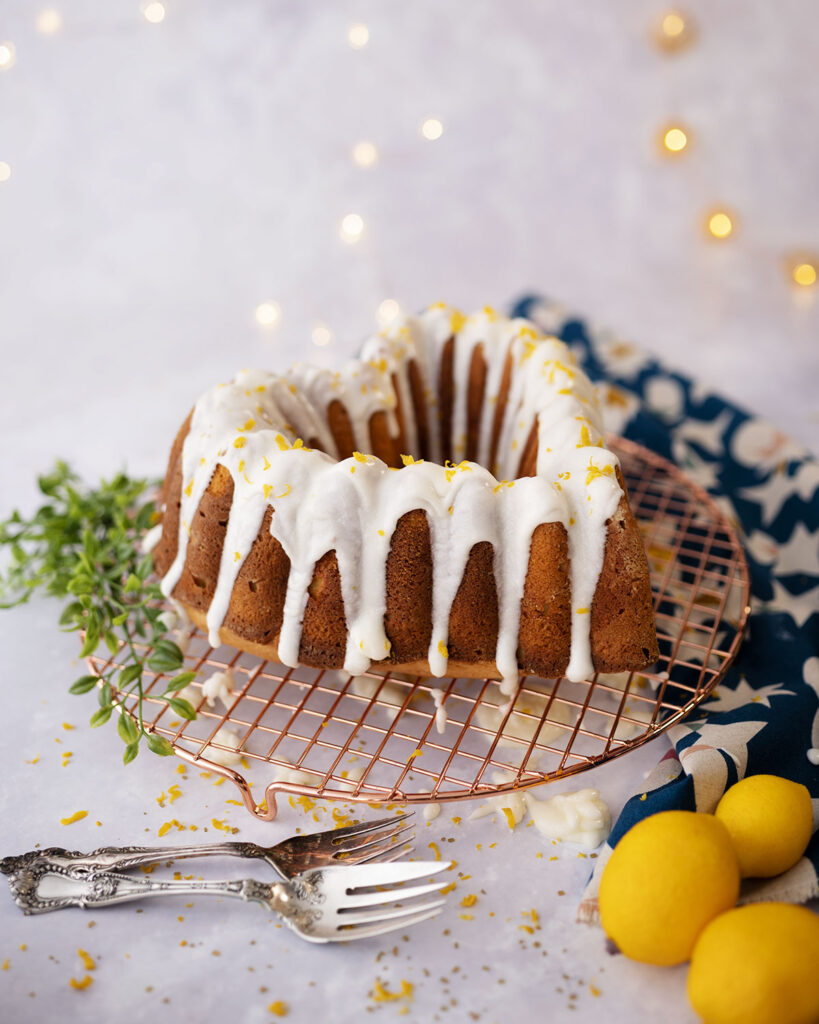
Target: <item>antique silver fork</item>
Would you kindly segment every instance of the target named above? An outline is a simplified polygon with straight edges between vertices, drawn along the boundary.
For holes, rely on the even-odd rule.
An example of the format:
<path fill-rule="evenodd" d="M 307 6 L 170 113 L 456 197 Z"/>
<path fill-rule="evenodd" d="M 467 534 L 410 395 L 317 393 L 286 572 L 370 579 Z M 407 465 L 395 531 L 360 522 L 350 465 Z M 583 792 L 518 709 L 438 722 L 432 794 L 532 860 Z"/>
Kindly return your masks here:
<path fill-rule="evenodd" d="M 446 899 L 420 900 L 441 887 L 440 881 L 400 888 L 405 883 L 431 876 L 451 867 L 451 862 L 427 861 L 396 864 L 370 864 L 351 867 L 334 866 L 309 870 L 293 880 L 265 883 L 249 879 L 225 881 L 181 881 L 135 877 L 104 870 L 89 876 L 86 868 L 70 863 L 56 863 L 44 856 L 28 859 L 20 858 L 21 864 L 8 875 L 13 898 L 25 914 L 36 914 L 72 907 L 95 909 L 155 896 L 217 895 L 255 902 L 277 913 L 292 930 L 309 942 L 322 943 L 363 939 L 413 925 L 438 915 Z"/>
<path fill-rule="evenodd" d="M 372 862 L 389 862 L 411 853 L 414 824 L 411 811 L 394 817 L 385 818 L 333 830 L 292 837 L 268 848 L 247 842 L 226 842 L 189 846 L 143 847 L 104 847 L 87 854 L 54 847 L 32 852 L 21 857 L 47 857 L 55 864 L 72 864 L 91 875 L 108 870 L 124 871 L 142 865 L 173 859 L 214 856 L 230 856 L 262 859 L 287 880 L 312 869 L 334 865 L 352 866 Z M 8 857 L 0 861 L 0 873 L 11 874 L 20 858 Z"/>

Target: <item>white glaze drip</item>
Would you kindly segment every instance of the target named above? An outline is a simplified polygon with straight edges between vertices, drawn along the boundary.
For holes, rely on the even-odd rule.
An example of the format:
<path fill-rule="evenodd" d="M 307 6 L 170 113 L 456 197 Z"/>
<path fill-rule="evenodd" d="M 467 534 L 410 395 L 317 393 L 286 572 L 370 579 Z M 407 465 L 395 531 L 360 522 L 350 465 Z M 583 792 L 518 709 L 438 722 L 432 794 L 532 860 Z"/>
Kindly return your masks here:
<path fill-rule="evenodd" d="M 518 679 L 517 647 L 521 604 L 532 534 L 540 523 L 560 522 L 567 530 L 571 560 L 572 640 L 568 678 L 581 679 L 593 673 L 589 637 L 592 602 L 603 559 L 607 522 L 622 496 L 615 476 L 617 457 L 602 448 L 601 426 L 592 388 L 562 341 L 542 337 L 528 321 L 506 319 L 487 309 L 468 317 L 441 304 L 396 324 L 364 345 L 361 360 L 348 363 L 336 373 L 299 363 L 284 377 L 262 371 L 242 371 L 233 382 L 211 390 L 197 402 L 182 452 L 182 492 L 177 555 L 162 582 L 163 593 L 171 595 L 183 572 L 191 523 L 218 464 L 227 468 L 235 488 L 215 591 L 206 617 L 210 641 L 216 647 L 238 575 L 259 532 L 268 506 L 273 508 L 270 531 L 291 561 L 278 648 L 282 663 L 298 665 L 303 620 L 316 563 L 329 551 L 336 552 L 348 635 L 344 668 L 355 676 L 389 655 L 390 645 L 385 631 L 386 563 L 395 526 L 403 515 L 418 508 L 427 514 L 433 557 L 432 638 L 427 658 L 433 677 L 447 674 L 449 617 L 472 547 L 484 541 L 493 545 L 499 616 L 496 664 L 506 693 L 513 693 Z M 475 462 L 439 465 L 438 394 L 442 349 L 453 338 L 452 456 L 458 461 L 466 451 L 468 425 L 467 378 L 478 345 L 487 368 L 483 410 L 477 437 L 478 459 L 485 465 L 489 460 L 496 410 L 507 360 L 512 368 L 495 455 L 497 476 Z M 337 399 L 347 412 L 355 444 L 362 453 L 370 448 L 370 419 L 384 410 L 392 437 L 398 437 L 397 402 L 401 405 L 405 445 L 417 456 L 419 439 L 410 381 L 410 364 L 414 362 L 422 381 L 431 460 L 394 470 L 370 454 L 341 459 L 326 420 L 329 406 Z M 538 440 L 536 475 L 515 480 L 524 447 L 535 422 Z M 324 450 L 305 448 L 311 440 Z"/>

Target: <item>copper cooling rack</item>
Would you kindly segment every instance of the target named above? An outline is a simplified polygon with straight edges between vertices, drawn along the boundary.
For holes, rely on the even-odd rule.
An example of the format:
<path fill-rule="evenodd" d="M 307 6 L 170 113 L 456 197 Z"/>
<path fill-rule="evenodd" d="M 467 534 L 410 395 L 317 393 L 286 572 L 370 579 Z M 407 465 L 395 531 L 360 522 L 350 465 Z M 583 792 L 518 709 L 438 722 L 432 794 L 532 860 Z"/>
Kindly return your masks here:
<path fill-rule="evenodd" d="M 180 639 L 185 652 L 185 668 L 197 671 L 197 683 L 219 670 L 232 669 L 234 684 L 228 707 L 198 699 L 196 721 L 179 721 L 169 706 L 157 697 L 166 687 L 162 676 L 145 677 L 143 719 L 147 729 L 169 739 L 180 759 L 233 780 L 251 814 L 268 821 L 277 815 L 277 794 L 384 803 L 424 802 L 489 796 L 566 777 L 620 756 L 659 734 L 693 710 L 720 681 L 737 652 L 748 613 L 749 580 L 746 562 L 734 528 L 711 497 L 666 460 L 629 441 L 611 438 L 610 445 L 619 455 L 634 512 L 643 531 L 650 564 L 661 660 L 649 672 L 597 675 L 584 682 L 524 678 L 514 706 L 509 706 L 494 680 L 426 680 L 395 674 L 371 674 L 351 679 L 341 673 L 305 668 L 289 669 L 227 647 L 212 649 L 201 632 L 191 627 Z M 118 657 L 88 659 L 92 671 L 102 672 L 118 661 Z M 134 714 L 136 698 L 124 697 L 124 712 Z M 234 767 L 217 763 L 242 758 Z"/>

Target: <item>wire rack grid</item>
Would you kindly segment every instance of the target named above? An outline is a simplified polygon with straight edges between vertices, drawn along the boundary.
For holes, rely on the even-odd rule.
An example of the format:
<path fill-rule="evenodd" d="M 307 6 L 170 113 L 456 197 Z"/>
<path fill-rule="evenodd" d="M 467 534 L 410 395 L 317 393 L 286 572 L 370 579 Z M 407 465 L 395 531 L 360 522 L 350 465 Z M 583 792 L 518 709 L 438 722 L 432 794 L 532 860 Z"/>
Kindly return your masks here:
<path fill-rule="evenodd" d="M 142 717 L 147 730 L 168 739 L 181 759 L 234 781 L 248 810 L 263 821 L 276 818 L 278 794 L 368 802 L 372 804 L 442 801 L 491 796 L 571 776 L 626 753 L 671 727 L 694 709 L 720 681 L 737 652 L 749 610 L 749 579 L 746 561 L 734 528 L 714 500 L 668 461 L 629 441 L 611 438 L 608 445 L 619 455 L 633 510 L 644 535 L 651 571 L 660 659 L 651 671 L 597 675 L 586 681 L 523 679 L 514 703 L 501 695 L 496 681 L 468 679 L 421 679 L 392 673 L 347 677 L 345 673 L 306 668 L 290 669 L 224 646 L 213 650 L 200 630 L 190 627 L 178 638 L 185 653 L 185 669 L 197 672 L 197 684 L 216 671 L 231 670 L 233 687 L 224 707 L 217 698 L 211 706 L 196 687 L 196 721 L 180 721 L 160 695 L 166 686 L 162 674 L 145 679 Z M 99 674 L 117 664 L 120 655 L 88 658 L 90 669 Z M 136 698 L 124 696 L 117 706 L 120 713 L 136 714 Z M 264 797 L 258 801 L 251 790 L 264 785 Z"/>

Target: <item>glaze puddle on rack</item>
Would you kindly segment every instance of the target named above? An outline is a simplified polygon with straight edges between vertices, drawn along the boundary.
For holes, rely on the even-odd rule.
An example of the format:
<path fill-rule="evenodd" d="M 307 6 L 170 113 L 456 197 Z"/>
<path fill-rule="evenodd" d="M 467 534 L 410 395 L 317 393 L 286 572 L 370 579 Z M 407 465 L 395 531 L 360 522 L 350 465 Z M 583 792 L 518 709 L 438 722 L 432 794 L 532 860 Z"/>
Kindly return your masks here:
<path fill-rule="evenodd" d="M 612 438 L 608 442 L 620 459 L 633 510 L 643 532 L 650 563 L 660 659 L 651 671 L 596 676 L 585 682 L 523 678 L 514 706 L 509 706 L 494 680 L 418 679 L 402 675 L 369 673 L 349 680 L 340 673 L 302 667 L 289 669 L 227 647 L 212 649 L 201 631 L 191 629 L 184 668 L 198 672 L 197 682 L 230 667 L 236 680 L 228 709 L 199 700 L 196 721 L 177 721 L 172 709 L 157 696 L 165 687 L 163 676 L 146 679 L 143 718 L 147 729 L 167 738 L 184 761 L 227 777 L 236 784 L 248 809 L 258 818 L 271 821 L 277 814 L 277 794 L 378 803 L 424 802 L 489 796 L 563 778 L 621 755 L 652 738 L 692 711 L 716 686 L 737 653 L 748 613 L 749 577 L 743 551 L 733 527 L 710 496 L 667 461 L 629 441 Z M 101 672 L 117 659 L 88 658 L 91 671 Z M 265 785 L 265 797 L 257 802 L 245 777 L 251 768 L 257 792 Z M 243 757 L 241 769 L 217 764 L 213 758 Z M 237 738 L 238 750 L 216 735 L 223 728 Z M 136 713 L 136 698 L 124 698 L 125 713 Z"/>

